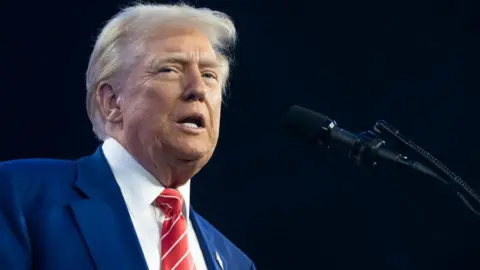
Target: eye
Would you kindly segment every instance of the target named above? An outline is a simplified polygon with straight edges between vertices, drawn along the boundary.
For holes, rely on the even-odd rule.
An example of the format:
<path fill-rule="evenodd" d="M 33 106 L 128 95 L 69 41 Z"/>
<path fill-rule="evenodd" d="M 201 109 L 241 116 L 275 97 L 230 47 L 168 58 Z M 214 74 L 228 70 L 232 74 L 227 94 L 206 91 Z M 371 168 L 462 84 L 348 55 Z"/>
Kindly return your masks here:
<path fill-rule="evenodd" d="M 176 70 L 174 68 L 170 67 L 164 67 L 162 68 L 161 68 L 157 71 L 160 73 L 169 73 L 176 72 Z"/>
<path fill-rule="evenodd" d="M 204 77 L 210 79 L 217 79 L 216 73 L 215 75 L 213 72 L 206 72 L 201 75 Z"/>

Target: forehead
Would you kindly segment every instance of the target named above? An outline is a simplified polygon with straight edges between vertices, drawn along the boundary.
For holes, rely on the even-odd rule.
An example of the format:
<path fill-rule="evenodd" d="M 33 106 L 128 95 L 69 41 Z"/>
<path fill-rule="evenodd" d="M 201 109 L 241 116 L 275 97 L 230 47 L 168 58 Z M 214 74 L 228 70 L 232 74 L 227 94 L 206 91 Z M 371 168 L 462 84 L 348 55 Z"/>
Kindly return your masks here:
<path fill-rule="evenodd" d="M 205 62 L 211 64 L 218 63 L 219 61 L 211 43 L 207 37 L 201 32 L 195 29 L 166 27 L 146 40 L 146 53 L 149 60 L 162 61 L 201 62 Z"/>

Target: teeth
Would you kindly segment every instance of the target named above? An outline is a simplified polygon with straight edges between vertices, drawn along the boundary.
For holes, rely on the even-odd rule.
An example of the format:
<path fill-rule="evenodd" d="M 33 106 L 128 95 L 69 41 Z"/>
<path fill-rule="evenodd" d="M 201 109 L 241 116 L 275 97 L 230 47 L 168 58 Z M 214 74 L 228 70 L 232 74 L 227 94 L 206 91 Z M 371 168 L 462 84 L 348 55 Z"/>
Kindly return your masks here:
<path fill-rule="evenodd" d="M 187 123 L 182 123 L 182 125 L 192 128 L 199 128 L 195 123 L 185 122 Z"/>

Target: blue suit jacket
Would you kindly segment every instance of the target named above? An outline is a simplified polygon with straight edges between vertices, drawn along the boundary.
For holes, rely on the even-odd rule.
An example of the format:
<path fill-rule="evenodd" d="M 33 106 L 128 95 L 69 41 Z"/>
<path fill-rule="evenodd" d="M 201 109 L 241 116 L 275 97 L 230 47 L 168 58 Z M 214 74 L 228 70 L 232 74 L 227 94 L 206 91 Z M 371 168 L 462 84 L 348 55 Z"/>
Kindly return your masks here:
<path fill-rule="evenodd" d="M 29 269 L 62 270 L 86 270 L 90 269 L 109 270 L 140 270 L 148 268 L 122 195 L 101 149 L 99 147 L 95 154 L 75 161 L 40 159 L 19 160 L 0 163 L 0 269 L 17 270 Z M 223 269 L 233 270 L 256 269 L 251 260 L 210 224 L 191 209 L 190 218 L 197 235 L 208 269 L 221 270 L 223 264 Z"/>

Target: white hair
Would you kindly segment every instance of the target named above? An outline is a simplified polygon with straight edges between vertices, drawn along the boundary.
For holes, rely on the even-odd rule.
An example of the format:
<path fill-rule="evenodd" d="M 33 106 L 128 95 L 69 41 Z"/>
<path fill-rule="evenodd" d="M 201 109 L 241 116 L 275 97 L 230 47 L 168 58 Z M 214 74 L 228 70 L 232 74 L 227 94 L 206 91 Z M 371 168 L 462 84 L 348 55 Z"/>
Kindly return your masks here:
<path fill-rule="evenodd" d="M 220 58 L 226 64 L 223 65 L 222 88 L 224 94 L 227 86 L 231 61 L 227 54 L 230 48 L 235 44 L 237 37 L 235 26 L 229 16 L 223 13 L 205 8 L 195 8 L 182 3 L 169 5 L 157 4 L 138 4 L 124 9 L 113 17 L 104 27 L 97 38 L 94 48 L 89 61 L 86 78 L 87 97 L 86 101 L 88 116 L 92 124 L 94 133 L 101 142 L 106 139 L 105 123 L 96 100 L 97 89 L 100 82 L 110 79 L 123 70 L 129 68 L 132 57 L 127 58 L 127 53 L 141 54 L 146 40 L 164 26 L 176 26 L 196 29 L 202 32 L 209 40 Z"/>

